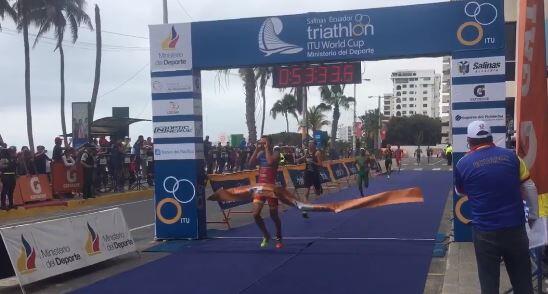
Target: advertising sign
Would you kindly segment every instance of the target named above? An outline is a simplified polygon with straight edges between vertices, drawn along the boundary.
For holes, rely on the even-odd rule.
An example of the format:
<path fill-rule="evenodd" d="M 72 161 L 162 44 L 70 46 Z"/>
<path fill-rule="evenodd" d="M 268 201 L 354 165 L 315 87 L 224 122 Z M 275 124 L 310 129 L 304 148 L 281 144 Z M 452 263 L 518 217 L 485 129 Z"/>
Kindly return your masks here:
<path fill-rule="evenodd" d="M 68 194 L 74 192 L 78 192 L 82 191 L 83 185 L 83 167 L 79 164 L 73 168 L 67 167 L 62 163 L 52 163 L 51 168 L 52 178 L 52 182 L 53 194 L 57 195 L 65 193 Z"/>
<path fill-rule="evenodd" d="M 0 228 L 0 233 L 19 282 L 23 285 L 31 283 L 64 273 L 73 271 L 111 258 L 135 251 L 136 249 L 122 212 L 119 208 L 94 213 L 47 221 L 16 226 Z"/>
<path fill-rule="evenodd" d="M 14 199 L 21 199 L 25 203 L 31 202 L 44 201 L 52 199 L 52 191 L 47 175 L 27 175 L 18 177 L 16 184 L 15 194 L 21 194 L 19 195 L 15 195 Z"/>
<path fill-rule="evenodd" d="M 505 56 L 491 56 L 487 57 L 472 58 L 458 59 L 452 59 L 452 71 L 451 73 L 453 78 L 464 77 L 468 77 L 494 75 L 505 75 L 506 71 L 505 64 Z"/>
<path fill-rule="evenodd" d="M 157 25 L 149 26 L 150 36 L 150 42 L 155 45 L 150 47 L 151 67 L 152 72 L 166 71 L 189 70 L 193 67 L 193 62 L 191 36 L 191 24 L 174 24 L 172 25 Z"/>
<path fill-rule="evenodd" d="M 154 139 L 173 138 L 181 138 L 202 137 L 203 133 L 202 122 L 190 121 L 175 121 L 171 122 L 153 122 L 153 129 Z"/>
<path fill-rule="evenodd" d="M 73 102 L 72 105 L 72 124 L 73 146 L 74 148 L 78 148 L 89 141 L 90 137 L 91 117 L 91 103 L 87 102 Z"/>
<path fill-rule="evenodd" d="M 177 160 L 185 160 L 200 159 L 204 159 L 204 153 L 203 144 L 188 143 L 178 144 L 159 144 L 155 143 L 154 146 L 154 161 Z"/>
<path fill-rule="evenodd" d="M 169 100 L 153 100 L 152 105 L 153 116 L 156 117 L 162 116 L 166 117 L 189 115 L 202 115 L 202 104 L 201 100 L 197 99 L 173 99 Z"/>
<path fill-rule="evenodd" d="M 452 93 L 451 100 L 453 103 L 470 102 L 484 102 L 501 101 L 505 103 L 506 97 L 506 85 L 504 81 L 500 83 L 482 83 L 474 84 L 452 85 Z"/>
<path fill-rule="evenodd" d="M 454 110 L 452 111 L 453 119 L 453 128 L 466 128 L 472 122 L 477 120 L 481 120 L 486 122 L 491 128 L 496 127 L 506 127 L 506 112 L 504 108 L 499 109 L 497 108 L 491 108 L 487 109 L 478 109 Z"/>
<path fill-rule="evenodd" d="M 339 11 L 218 21 L 196 22 L 192 24 L 192 35 L 193 67 L 201 69 L 210 69 L 275 64 L 293 64 L 298 63 L 382 59 L 397 57 L 449 54 L 454 51 L 463 50 L 494 49 L 504 48 L 504 24 L 503 1 L 493 0 L 491 1 L 460 1 L 359 10 Z"/>

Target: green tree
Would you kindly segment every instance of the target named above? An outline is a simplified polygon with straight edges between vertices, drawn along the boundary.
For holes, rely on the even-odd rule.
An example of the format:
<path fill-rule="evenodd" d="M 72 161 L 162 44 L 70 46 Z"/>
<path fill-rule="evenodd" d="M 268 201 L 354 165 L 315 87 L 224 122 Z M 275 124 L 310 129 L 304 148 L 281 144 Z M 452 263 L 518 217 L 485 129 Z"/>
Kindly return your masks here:
<path fill-rule="evenodd" d="M 306 121 L 302 120 L 300 124 L 302 127 L 306 127 L 313 132 L 320 129 L 324 126 L 329 125 L 329 121 L 326 118 L 325 112 L 331 109 L 331 107 L 323 103 L 322 103 L 317 106 L 313 106 L 308 109 L 308 115 Z"/>
<path fill-rule="evenodd" d="M 2 19 L 3 20 L 6 14 L 7 15 L 11 17 L 11 18 L 15 20 L 17 17 L 15 10 L 11 7 L 8 1 L 9 0 L 0 0 L 0 19 Z M 2 27 L 0 22 L 0 24 L 0 31 Z"/>
<path fill-rule="evenodd" d="M 432 118 L 422 115 L 416 115 L 409 117 L 392 117 L 388 123 L 387 128 L 387 135 L 386 140 L 389 144 L 412 145 L 435 145 L 441 142 L 441 120 L 438 118 Z"/>
<path fill-rule="evenodd" d="M 270 112 L 272 117 L 276 120 L 277 114 L 281 114 L 285 117 L 286 121 L 286 129 L 289 134 L 289 127 L 288 116 L 289 114 L 293 115 L 298 120 L 297 111 L 297 101 L 294 95 L 289 94 L 285 94 L 282 99 L 275 102 Z"/>
<path fill-rule="evenodd" d="M 379 124 L 380 116 L 378 109 L 374 109 L 376 110 L 370 110 L 365 113 L 365 115 L 360 116 L 359 119 L 361 120 L 362 124 L 362 129 L 365 133 L 365 137 L 369 139 L 370 140 L 367 141 L 372 140 L 378 136 L 378 133 L 380 128 Z"/>
<path fill-rule="evenodd" d="M 330 106 L 333 110 L 333 114 L 331 128 L 331 145 L 334 146 L 335 144 L 338 126 L 338 122 L 340 118 L 340 110 L 341 108 L 346 110 L 349 109 L 351 103 L 355 101 L 355 98 L 344 96 L 344 86 L 338 85 L 331 86 L 320 86 L 321 101 Z"/>
<path fill-rule="evenodd" d="M 67 25 L 69 25 L 72 38 L 72 43 L 76 42 L 78 38 L 78 32 L 80 25 L 84 24 L 93 30 L 90 17 L 85 13 L 86 0 L 43 0 L 43 5 L 32 12 L 32 20 L 39 28 L 34 44 L 35 46 L 41 36 L 53 29 L 57 42 L 55 50 L 59 49 L 60 61 L 60 78 L 61 92 L 60 96 L 61 110 L 61 123 L 63 135 L 66 144 L 67 133 L 66 129 L 65 108 L 65 60 L 63 46 L 64 36 Z"/>

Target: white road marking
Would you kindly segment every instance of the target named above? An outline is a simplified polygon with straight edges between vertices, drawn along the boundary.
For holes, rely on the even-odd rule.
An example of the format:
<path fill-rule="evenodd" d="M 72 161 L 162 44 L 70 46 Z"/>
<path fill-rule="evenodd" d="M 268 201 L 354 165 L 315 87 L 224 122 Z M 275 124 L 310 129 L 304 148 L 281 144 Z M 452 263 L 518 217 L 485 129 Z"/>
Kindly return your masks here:
<path fill-rule="evenodd" d="M 441 162 L 446 160 L 444 159 L 440 159 L 442 160 L 439 160 L 435 162 L 430 164 L 431 165 L 436 165 Z"/>
<path fill-rule="evenodd" d="M 436 241 L 432 238 L 394 238 L 372 237 L 334 237 L 336 238 L 314 236 L 316 237 L 283 237 L 283 239 L 288 240 L 377 240 L 410 241 Z M 212 237 L 209 239 L 262 239 L 262 237 Z"/>
<path fill-rule="evenodd" d="M 151 223 L 151 224 L 146 225 L 130 229 L 130 233 L 131 232 L 142 229 L 150 227 L 155 225 L 155 223 Z"/>
<path fill-rule="evenodd" d="M 417 171 L 421 171 L 424 169 L 422 168 L 415 168 L 412 170 Z"/>
<path fill-rule="evenodd" d="M 435 171 L 439 171 L 442 169 L 440 168 L 434 168 L 431 170 Z"/>

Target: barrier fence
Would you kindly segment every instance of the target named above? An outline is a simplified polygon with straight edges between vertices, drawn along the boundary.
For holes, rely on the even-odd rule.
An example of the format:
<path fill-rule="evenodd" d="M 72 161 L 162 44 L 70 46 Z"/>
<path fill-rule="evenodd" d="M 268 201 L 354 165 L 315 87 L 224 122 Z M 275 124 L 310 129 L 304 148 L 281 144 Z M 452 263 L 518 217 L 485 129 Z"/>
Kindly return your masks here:
<path fill-rule="evenodd" d="M 341 181 L 345 181 L 349 186 L 351 180 L 358 172 L 355 159 L 340 159 L 342 160 L 324 161 L 319 170 L 321 182 L 326 188 L 336 188 L 340 190 L 342 185 Z M 212 174 L 208 175 L 208 182 L 214 192 L 222 188 L 226 189 L 254 184 L 258 181 L 258 170 L 245 171 L 228 174 Z M 279 167 L 276 179 L 276 184 L 285 187 L 292 189 L 298 196 L 298 189 L 306 188 L 304 182 L 305 164 L 298 165 L 288 165 Z M 222 220 L 218 221 L 208 221 L 208 223 L 218 223 L 225 224 L 230 230 L 230 214 L 249 214 L 253 212 L 249 210 L 237 211 L 233 208 L 251 203 L 251 199 L 240 201 L 231 201 L 229 202 L 219 201 L 218 204 L 222 214 Z"/>

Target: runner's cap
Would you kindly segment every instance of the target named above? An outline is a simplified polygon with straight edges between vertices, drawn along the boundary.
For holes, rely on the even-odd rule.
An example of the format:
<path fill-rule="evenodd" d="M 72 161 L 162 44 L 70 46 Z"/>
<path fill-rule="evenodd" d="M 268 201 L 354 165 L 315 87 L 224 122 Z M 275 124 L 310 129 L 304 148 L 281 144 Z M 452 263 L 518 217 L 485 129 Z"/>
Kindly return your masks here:
<path fill-rule="evenodd" d="M 478 139 L 485 138 L 486 138 L 492 135 L 490 126 L 489 126 L 486 122 L 482 121 L 477 120 L 479 121 L 474 121 L 468 125 L 467 130 L 467 134 L 468 138 Z"/>

